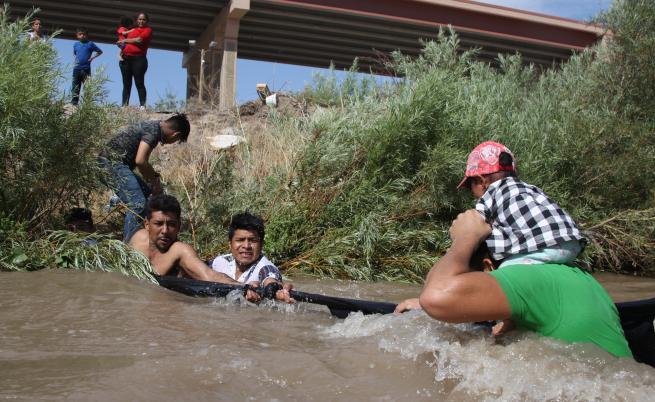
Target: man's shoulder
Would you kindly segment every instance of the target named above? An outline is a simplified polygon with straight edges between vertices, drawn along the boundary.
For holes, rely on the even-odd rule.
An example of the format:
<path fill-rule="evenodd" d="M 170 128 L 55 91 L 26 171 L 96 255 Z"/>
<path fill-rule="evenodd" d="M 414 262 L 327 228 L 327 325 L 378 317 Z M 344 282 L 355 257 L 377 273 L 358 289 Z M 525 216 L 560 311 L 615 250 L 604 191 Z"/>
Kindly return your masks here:
<path fill-rule="evenodd" d="M 264 255 L 263 254 L 258 264 L 261 268 L 265 268 L 263 267 L 278 269 L 276 265 L 272 262 Z"/>
<path fill-rule="evenodd" d="M 134 233 L 131 238 L 129 242 L 129 246 L 139 251 L 146 252 L 148 247 L 148 232 L 144 229 L 140 229 Z"/>
<path fill-rule="evenodd" d="M 191 253 L 196 256 L 196 253 L 192 246 L 188 244 L 178 240 L 173 243 L 170 247 L 167 252 L 177 255 L 187 255 Z"/>
<path fill-rule="evenodd" d="M 131 124 L 123 128 L 121 131 L 124 135 L 133 136 L 137 136 L 141 137 L 147 134 L 157 134 L 159 129 L 159 120 L 146 120 L 140 122 Z"/>
<path fill-rule="evenodd" d="M 150 129 L 155 128 L 159 128 L 159 126 L 160 120 L 145 120 L 137 124 L 141 127 L 148 128 Z"/>
<path fill-rule="evenodd" d="M 523 191 L 544 192 L 541 188 L 535 185 L 526 182 L 514 176 L 510 176 L 503 180 L 503 186 L 507 188 L 518 189 Z"/>
<path fill-rule="evenodd" d="M 226 266 L 233 262 L 234 258 L 231 253 L 230 253 L 219 255 L 207 261 L 210 263 L 208 265 L 213 268 L 215 267 Z"/>
<path fill-rule="evenodd" d="M 91 48 L 96 47 L 96 44 L 94 42 L 90 41 L 84 42 L 79 42 L 79 41 L 75 43 L 75 46 L 79 48 Z"/>
<path fill-rule="evenodd" d="M 158 139 L 160 135 L 161 131 L 160 122 L 159 120 L 147 120 L 143 122 L 142 122 L 140 127 L 142 132 L 147 135 L 151 135 L 154 138 Z"/>
<path fill-rule="evenodd" d="M 223 254 L 216 257 L 215 259 L 220 259 L 230 262 L 234 261 L 234 258 L 232 254 L 230 253 L 225 253 L 227 254 Z"/>

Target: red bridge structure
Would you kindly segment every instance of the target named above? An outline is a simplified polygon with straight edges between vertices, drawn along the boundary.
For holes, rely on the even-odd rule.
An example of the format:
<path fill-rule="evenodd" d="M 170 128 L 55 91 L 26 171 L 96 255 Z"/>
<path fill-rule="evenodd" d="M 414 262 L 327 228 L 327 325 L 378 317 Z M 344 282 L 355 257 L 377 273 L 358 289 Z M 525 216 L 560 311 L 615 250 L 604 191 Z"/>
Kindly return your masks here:
<path fill-rule="evenodd" d="M 115 32 L 120 16 L 148 12 L 154 32 L 151 47 L 184 52 L 183 67 L 187 69 L 187 96 L 195 95 L 201 86 L 218 88 L 221 109 L 234 107 L 235 99 L 237 57 L 248 59 L 320 67 L 349 68 L 357 57 L 359 70 L 385 74 L 379 57 L 397 50 L 407 55 L 418 55 L 422 47 L 421 41 L 436 38 L 439 28 L 450 26 L 457 32 L 462 50 L 478 48 L 478 58 L 493 62 L 499 54 L 520 54 L 525 62 L 548 68 L 568 59 L 572 54 L 596 43 L 606 33 L 602 27 L 578 21 L 466 0 L 141 0 L 10 0 L 12 17 L 23 16 L 35 7 L 41 9 L 38 13 L 48 31 L 61 30 L 61 38 L 74 38 L 74 29 L 81 25 L 87 27 L 94 41 L 112 43 L 116 41 Z"/>

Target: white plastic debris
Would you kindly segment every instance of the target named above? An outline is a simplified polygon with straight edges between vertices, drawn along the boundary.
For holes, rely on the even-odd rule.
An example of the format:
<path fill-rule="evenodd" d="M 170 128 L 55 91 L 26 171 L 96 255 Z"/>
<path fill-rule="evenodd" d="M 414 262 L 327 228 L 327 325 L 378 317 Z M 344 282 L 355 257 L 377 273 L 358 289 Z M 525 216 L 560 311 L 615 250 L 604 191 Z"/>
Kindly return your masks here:
<path fill-rule="evenodd" d="M 277 95 L 278 94 L 274 93 L 269 96 L 266 97 L 266 105 L 270 106 L 271 107 L 276 107 L 277 105 Z"/>
<path fill-rule="evenodd" d="M 227 149 L 235 146 L 242 142 L 246 142 L 246 140 L 243 136 L 224 134 L 220 134 L 212 137 L 207 137 L 210 146 L 215 149 Z"/>

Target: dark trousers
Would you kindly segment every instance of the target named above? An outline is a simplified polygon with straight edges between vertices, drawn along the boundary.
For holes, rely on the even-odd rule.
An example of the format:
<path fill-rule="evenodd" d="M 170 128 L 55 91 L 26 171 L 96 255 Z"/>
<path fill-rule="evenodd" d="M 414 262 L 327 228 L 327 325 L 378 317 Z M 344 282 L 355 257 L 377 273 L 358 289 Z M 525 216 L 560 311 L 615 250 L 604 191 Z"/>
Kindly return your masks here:
<path fill-rule="evenodd" d="M 72 99 L 71 103 L 74 105 L 77 105 L 79 101 L 79 96 L 81 88 L 83 83 L 91 74 L 91 69 L 81 69 L 73 71 L 72 92 Z"/>
<path fill-rule="evenodd" d="M 148 62 L 146 56 L 124 56 L 124 60 L 118 63 L 121 71 L 123 83 L 122 100 L 122 105 L 126 107 L 129 103 L 130 94 L 131 94 L 132 81 L 133 79 L 137 89 L 141 106 L 145 106 L 146 102 L 146 90 L 144 82 L 146 73 L 148 66 Z"/>

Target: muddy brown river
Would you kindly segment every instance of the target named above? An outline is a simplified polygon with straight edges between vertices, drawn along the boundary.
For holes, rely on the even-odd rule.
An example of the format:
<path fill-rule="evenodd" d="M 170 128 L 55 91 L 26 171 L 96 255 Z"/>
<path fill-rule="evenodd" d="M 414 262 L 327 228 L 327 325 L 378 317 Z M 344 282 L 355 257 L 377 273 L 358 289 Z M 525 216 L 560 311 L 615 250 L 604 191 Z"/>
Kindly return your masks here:
<path fill-rule="evenodd" d="M 345 319 L 332 318 L 325 307 L 301 303 L 292 307 L 268 302 L 258 306 L 243 303 L 238 295 L 219 300 L 195 299 L 119 274 L 60 271 L 42 271 L 31 273 L 0 273 L 0 400 L 133 401 L 421 401 L 554 400 L 651 401 L 655 399 L 655 369 L 631 360 L 615 358 L 591 345 L 571 345 L 526 333 L 512 333 L 497 341 L 484 330 L 470 325 L 440 324 L 418 311 L 398 316 L 364 316 L 356 312 Z M 362 283 L 309 279 L 293 280 L 299 290 L 331 295 L 397 302 L 418 295 L 420 286 L 386 283 Z M 655 280 L 604 274 L 596 275 L 617 302 L 655 297 Z"/>

